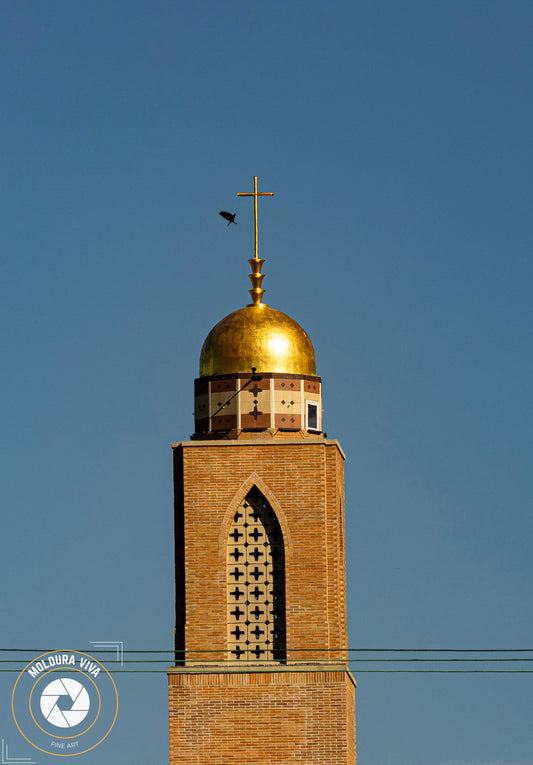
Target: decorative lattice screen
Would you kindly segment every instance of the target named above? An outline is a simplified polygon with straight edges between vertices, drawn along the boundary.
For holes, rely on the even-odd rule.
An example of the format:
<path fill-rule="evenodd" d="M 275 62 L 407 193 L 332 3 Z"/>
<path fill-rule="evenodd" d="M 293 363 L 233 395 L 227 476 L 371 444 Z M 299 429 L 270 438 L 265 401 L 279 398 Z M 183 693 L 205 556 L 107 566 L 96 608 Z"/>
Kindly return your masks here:
<path fill-rule="evenodd" d="M 254 486 L 237 509 L 229 533 L 227 548 L 227 598 L 229 659 L 243 661 L 268 661 L 283 662 L 285 658 L 286 643 L 285 622 L 285 572 L 283 539 L 279 523 L 271 507 L 261 492 Z"/>

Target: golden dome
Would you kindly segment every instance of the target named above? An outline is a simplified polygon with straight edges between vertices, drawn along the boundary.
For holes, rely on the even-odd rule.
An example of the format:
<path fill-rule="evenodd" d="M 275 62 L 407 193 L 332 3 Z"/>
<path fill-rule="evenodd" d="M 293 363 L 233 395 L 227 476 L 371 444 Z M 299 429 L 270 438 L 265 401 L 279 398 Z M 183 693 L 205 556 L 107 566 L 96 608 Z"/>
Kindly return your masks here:
<path fill-rule="evenodd" d="M 200 377 L 241 372 L 249 373 L 254 366 L 258 373 L 275 372 L 308 375 L 316 375 L 316 366 L 314 350 L 309 337 L 300 325 L 287 315 L 264 304 L 260 303 L 256 305 L 249 305 L 230 314 L 224 318 L 211 330 L 202 347 L 200 358 Z"/>

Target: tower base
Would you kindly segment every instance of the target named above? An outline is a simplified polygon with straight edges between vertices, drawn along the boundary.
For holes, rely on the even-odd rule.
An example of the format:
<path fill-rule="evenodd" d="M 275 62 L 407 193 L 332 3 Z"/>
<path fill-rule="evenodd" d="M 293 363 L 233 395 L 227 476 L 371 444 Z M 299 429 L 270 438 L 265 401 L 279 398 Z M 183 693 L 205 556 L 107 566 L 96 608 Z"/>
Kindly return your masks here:
<path fill-rule="evenodd" d="M 355 732 L 355 680 L 345 665 L 319 665 L 244 668 L 180 667 L 168 669 L 169 690 L 170 765 L 326 765 L 356 765 Z"/>

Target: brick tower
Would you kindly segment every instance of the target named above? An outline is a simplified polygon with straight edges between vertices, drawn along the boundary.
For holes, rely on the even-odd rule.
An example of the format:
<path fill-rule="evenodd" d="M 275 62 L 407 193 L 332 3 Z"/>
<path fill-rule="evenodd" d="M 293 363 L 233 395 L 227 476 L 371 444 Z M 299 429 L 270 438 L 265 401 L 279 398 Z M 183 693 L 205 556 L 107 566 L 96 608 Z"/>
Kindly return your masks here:
<path fill-rule="evenodd" d="M 173 444 L 175 497 L 176 584 L 176 665 L 168 670 L 169 688 L 170 765 L 355 765 L 355 682 L 347 665 L 343 453 L 337 440 L 327 439 L 322 432 L 321 378 L 316 375 L 314 348 L 304 330 L 288 316 L 262 303 L 262 263 L 257 251 L 257 187 L 254 181 L 256 250 L 251 263 L 252 303 L 224 318 L 211 330 L 201 350 L 199 378 L 195 382 L 195 432 L 190 441 Z"/>

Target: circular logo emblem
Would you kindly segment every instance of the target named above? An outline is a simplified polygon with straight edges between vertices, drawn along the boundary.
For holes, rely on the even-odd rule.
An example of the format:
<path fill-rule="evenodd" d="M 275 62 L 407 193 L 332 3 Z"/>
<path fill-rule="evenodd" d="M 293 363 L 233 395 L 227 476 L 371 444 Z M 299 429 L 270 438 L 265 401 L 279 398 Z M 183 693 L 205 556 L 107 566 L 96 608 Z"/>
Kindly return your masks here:
<path fill-rule="evenodd" d="M 98 746 L 111 731 L 118 713 L 118 695 L 114 681 L 107 669 L 90 655 L 76 651 L 55 651 L 38 656 L 23 669 L 15 683 L 12 696 L 12 709 L 15 722 L 19 730 L 26 740 L 39 750 L 59 756 L 71 756 L 84 753 Z"/>
<path fill-rule="evenodd" d="M 43 715 L 50 724 L 59 728 L 68 728 L 76 726 L 84 720 L 90 710 L 90 697 L 84 686 L 76 680 L 68 677 L 61 677 L 51 682 L 43 689 L 40 699 L 40 708 Z"/>

